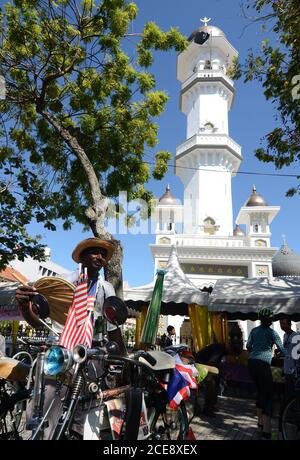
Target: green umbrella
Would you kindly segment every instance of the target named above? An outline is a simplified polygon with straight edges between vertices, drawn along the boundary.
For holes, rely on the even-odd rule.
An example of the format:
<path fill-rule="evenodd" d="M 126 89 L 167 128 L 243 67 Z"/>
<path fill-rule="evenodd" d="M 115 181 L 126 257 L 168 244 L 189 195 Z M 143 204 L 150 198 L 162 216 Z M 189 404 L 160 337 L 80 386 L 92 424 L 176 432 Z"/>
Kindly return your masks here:
<path fill-rule="evenodd" d="M 163 283 L 166 272 L 165 270 L 157 270 L 157 277 L 152 295 L 151 301 L 148 309 L 146 317 L 141 336 L 141 344 L 146 345 L 155 345 L 156 341 L 158 328 L 159 324 L 159 318 L 160 314 L 161 304 L 163 289 Z"/>

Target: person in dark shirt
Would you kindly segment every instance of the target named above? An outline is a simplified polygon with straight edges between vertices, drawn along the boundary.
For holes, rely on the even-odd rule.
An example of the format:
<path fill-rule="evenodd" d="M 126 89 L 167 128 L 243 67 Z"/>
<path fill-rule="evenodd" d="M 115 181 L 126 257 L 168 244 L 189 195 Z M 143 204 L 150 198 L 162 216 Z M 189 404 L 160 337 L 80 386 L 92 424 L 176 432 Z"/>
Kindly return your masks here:
<path fill-rule="evenodd" d="M 162 341 L 161 345 L 163 349 L 164 348 L 174 345 L 175 345 L 176 336 L 176 332 L 174 326 L 170 325 L 167 328 L 167 334 L 169 335 L 164 334 L 162 337 Z"/>
<path fill-rule="evenodd" d="M 215 367 L 218 367 L 223 357 L 229 354 L 232 355 L 239 355 L 243 348 L 243 343 L 239 340 L 231 340 L 228 344 L 222 343 L 214 343 L 206 346 L 199 351 L 195 355 L 195 359 L 196 363 L 207 365 Z M 217 375 L 209 373 L 205 380 L 205 398 L 203 410 L 204 414 L 210 417 L 215 417 L 215 407 L 217 403 L 218 387 L 219 379 Z"/>
<path fill-rule="evenodd" d="M 273 353 L 273 347 L 275 344 L 285 357 L 287 355 L 279 336 L 271 327 L 273 320 L 273 313 L 271 309 L 267 308 L 263 308 L 258 311 L 258 317 L 261 322 L 261 325 L 251 330 L 246 347 L 249 351 L 248 368 L 252 379 L 256 387 L 257 395 L 256 407 L 257 407 L 258 426 L 262 431 L 262 437 L 265 439 L 271 439 L 271 427 L 273 380 L 271 368 L 271 364 Z"/>
<path fill-rule="evenodd" d="M 225 346 L 227 345 L 223 343 L 214 343 L 209 345 L 208 345 L 203 348 L 198 352 L 197 352 L 195 356 L 196 360 L 197 363 L 210 365 L 214 366 L 219 363 L 220 363 L 221 359 L 227 354 L 228 354 L 227 349 L 229 349 L 229 346 Z"/>

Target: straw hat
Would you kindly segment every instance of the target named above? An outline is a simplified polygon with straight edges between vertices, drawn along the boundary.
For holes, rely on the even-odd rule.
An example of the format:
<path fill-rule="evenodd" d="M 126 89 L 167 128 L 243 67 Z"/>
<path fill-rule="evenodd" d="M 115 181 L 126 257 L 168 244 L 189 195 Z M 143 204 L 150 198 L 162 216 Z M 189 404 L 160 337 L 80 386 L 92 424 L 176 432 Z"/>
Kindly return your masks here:
<path fill-rule="evenodd" d="M 40 294 L 44 296 L 48 302 L 50 310 L 50 314 L 49 315 L 51 319 L 63 325 L 65 324 L 69 308 L 73 300 L 74 290 L 75 292 L 75 286 L 63 278 L 51 276 L 53 277 L 45 277 L 41 278 L 35 282 L 34 286 Z"/>
<path fill-rule="evenodd" d="M 105 260 L 106 265 L 111 258 L 113 254 L 114 250 L 114 246 L 111 242 L 97 238 L 88 238 L 78 243 L 73 252 L 72 255 L 73 260 L 77 263 L 81 263 L 80 256 L 80 255 L 85 249 L 90 248 L 96 248 L 100 247 L 106 249 L 107 251 L 107 256 Z"/>

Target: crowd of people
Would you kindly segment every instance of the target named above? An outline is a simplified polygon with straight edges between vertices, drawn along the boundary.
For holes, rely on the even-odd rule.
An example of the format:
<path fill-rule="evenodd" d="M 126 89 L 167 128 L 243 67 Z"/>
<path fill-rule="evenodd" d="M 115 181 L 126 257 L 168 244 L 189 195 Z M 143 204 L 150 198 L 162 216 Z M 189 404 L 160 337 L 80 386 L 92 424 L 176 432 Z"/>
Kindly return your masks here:
<path fill-rule="evenodd" d="M 300 334 L 292 329 L 292 320 L 286 316 L 280 319 L 280 326 L 284 334 L 282 342 L 278 333 L 271 327 L 274 319 L 271 308 L 263 308 L 258 311 L 258 317 L 261 324 L 251 330 L 246 346 L 248 353 L 247 365 L 249 373 L 256 391 L 257 425 L 261 432 L 263 439 L 271 439 L 271 422 L 274 394 L 273 389 L 274 385 L 271 365 L 273 358 L 279 357 L 283 358 L 282 374 L 284 381 L 283 395 L 282 402 L 285 403 L 295 395 L 295 378 L 297 374 L 297 366 L 298 360 L 293 351 L 300 342 Z M 206 346 L 192 356 L 195 363 L 202 364 L 208 368 L 220 369 L 221 362 L 228 356 L 237 358 L 243 352 L 243 340 L 241 334 L 233 332 L 227 343 L 213 343 Z M 206 377 L 204 384 L 205 395 L 203 408 L 201 413 L 209 417 L 216 417 L 220 378 L 220 373 L 211 370 Z M 175 334 L 174 326 L 168 326 L 168 336 Z M 166 339 L 163 346 L 171 346 L 171 337 L 167 343 Z"/>

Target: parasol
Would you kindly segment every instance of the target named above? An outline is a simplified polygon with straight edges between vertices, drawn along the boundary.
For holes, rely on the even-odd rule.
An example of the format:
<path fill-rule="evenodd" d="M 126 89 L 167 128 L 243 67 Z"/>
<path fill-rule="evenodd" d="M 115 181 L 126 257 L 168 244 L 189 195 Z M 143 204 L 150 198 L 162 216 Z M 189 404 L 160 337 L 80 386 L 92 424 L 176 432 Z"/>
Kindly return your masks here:
<path fill-rule="evenodd" d="M 75 286 L 71 283 L 64 279 L 59 277 L 43 277 L 35 282 L 34 287 L 37 289 L 38 293 L 45 297 L 48 302 L 50 310 L 50 314 L 49 315 L 52 320 L 57 322 L 62 325 L 65 324 L 69 308 L 73 300 L 74 290 L 75 292 Z"/>

